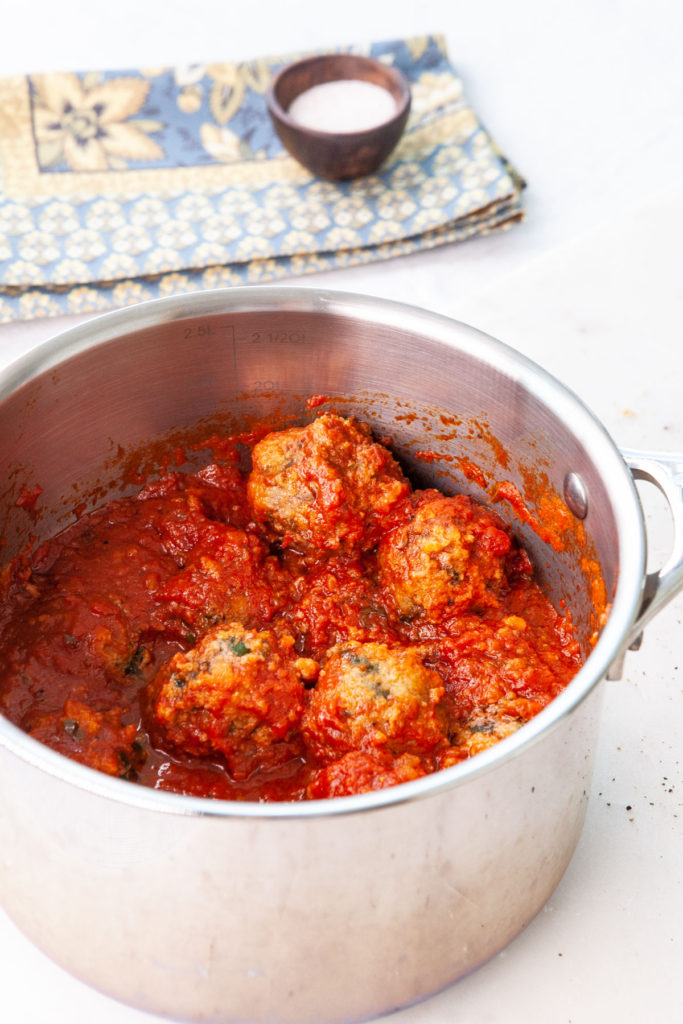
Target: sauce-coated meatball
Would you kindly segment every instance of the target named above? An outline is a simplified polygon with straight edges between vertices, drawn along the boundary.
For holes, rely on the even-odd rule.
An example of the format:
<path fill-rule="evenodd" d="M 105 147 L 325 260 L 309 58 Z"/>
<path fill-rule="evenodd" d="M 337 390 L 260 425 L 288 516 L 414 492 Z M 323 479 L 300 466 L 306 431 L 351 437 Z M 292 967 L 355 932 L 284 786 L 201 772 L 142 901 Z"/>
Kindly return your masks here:
<path fill-rule="evenodd" d="M 73 697 L 66 700 L 61 710 L 27 720 L 23 725 L 30 735 L 61 753 L 106 774 L 133 780 L 137 778 L 137 771 L 144 762 L 144 753 L 137 739 L 137 727 L 135 723 L 123 724 L 123 709 L 116 708 L 105 711 L 96 711 L 83 701 Z M 85 691 L 82 696 L 87 699 Z"/>
<path fill-rule="evenodd" d="M 463 719 L 459 726 L 454 728 L 450 746 L 440 753 L 438 760 L 439 768 L 447 767 L 480 753 L 516 732 L 519 728 L 542 710 L 544 702 L 516 697 L 510 694 L 487 706 L 476 709 Z"/>
<path fill-rule="evenodd" d="M 250 772 L 254 757 L 259 756 L 261 765 L 269 750 L 276 757 L 278 745 L 290 741 L 299 722 L 303 708 L 304 687 L 302 680 L 314 670 L 314 664 L 291 654 L 291 638 L 280 639 L 270 630 L 247 630 L 237 622 L 211 629 L 198 644 L 187 652 L 176 654 L 162 667 L 149 687 L 154 730 L 160 732 L 161 739 L 184 752 L 199 756 L 218 753 L 224 756 L 234 777 L 243 779 Z"/>
<path fill-rule="evenodd" d="M 468 610 L 481 610 L 496 603 L 506 583 L 506 559 L 512 548 L 511 533 L 500 518 L 465 495 L 444 496 L 434 490 L 413 494 L 405 504 L 404 521 L 383 536 L 378 551 L 381 581 L 399 616 L 407 621 L 423 618 L 430 621 L 441 620 Z"/>
<path fill-rule="evenodd" d="M 291 546 L 304 552 L 344 549 L 369 549 L 376 543 L 382 518 L 400 499 L 409 493 L 410 487 L 388 449 L 374 442 L 367 426 L 328 412 L 306 426 L 269 434 L 255 445 L 252 454 L 253 468 L 248 481 L 247 492 L 255 518 L 267 525 L 273 537 L 279 538 L 285 547 Z"/>
<path fill-rule="evenodd" d="M 220 523 L 212 525 L 201 534 L 197 543 L 187 554 L 185 564 L 155 589 L 154 598 L 159 605 L 164 605 L 190 629 L 201 632 L 220 622 L 239 621 L 248 626 L 270 619 L 279 601 L 278 574 L 274 560 L 267 555 L 267 547 L 263 541 L 243 530 Z"/>
<path fill-rule="evenodd" d="M 340 643 L 351 642 L 363 643 L 376 641 L 387 642 L 399 639 L 398 634 L 393 635 L 385 607 L 373 581 L 368 580 L 359 564 L 330 555 L 325 560 L 322 567 L 314 566 L 311 570 L 296 577 L 291 587 L 292 599 L 281 618 L 297 639 L 297 650 L 319 660 L 323 659 L 328 649 Z"/>
<path fill-rule="evenodd" d="M 343 796 L 383 789 L 422 777 L 427 773 L 420 760 L 416 755 L 402 754 L 395 757 L 385 750 L 352 751 L 338 760 L 315 771 L 307 789 L 307 796 L 312 799 L 320 799 Z"/>
<path fill-rule="evenodd" d="M 381 643 L 345 643 L 332 649 L 322 668 L 316 689 L 312 693 L 301 724 L 308 748 L 325 761 L 356 749 L 383 748 L 394 754 L 409 753 L 419 755 L 430 752 L 444 737 L 445 721 L 439 703 L 444 693 L 443 681 L 437 672 L 425 666 L 419 648 L 393 648 Z"/>

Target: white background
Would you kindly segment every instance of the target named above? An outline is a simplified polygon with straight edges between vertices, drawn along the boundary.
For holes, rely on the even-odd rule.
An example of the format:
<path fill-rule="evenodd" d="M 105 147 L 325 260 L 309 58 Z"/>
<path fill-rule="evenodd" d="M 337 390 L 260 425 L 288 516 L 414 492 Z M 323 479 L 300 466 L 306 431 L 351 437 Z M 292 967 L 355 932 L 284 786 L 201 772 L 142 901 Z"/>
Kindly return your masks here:
<path fill-rule="evenodd" d="M 586 401 L 621 446 L 683 452 L 683 181 L 683 9 L 677 0 L 579 0 L 561 5 L 546 0 L 421 2 L 350 0 L 332 4 L 302 0 L 191 0 L 50 1 L 1 2 L 0 74 L 162 65 L 229 60 L 437 31 L 443 33 L 470 100 L 501 147 L 527 179 L 527 221 L 502 234 L 374 266 L 328 272 L 292 283 L 336 288 L 399 299 L 465 320 L 513 345 L 554 373 Z M 635 1023 L 683 1020 L 683 991 L 679 978 L 683 947 L 683 634 L 680 596 L 648 627 L 641 652 L 628 655 L 623 680 L 606 683 L 602 731 L 588 816 L 580 844 L 565 877 L 544 910 L 505 951 L 473 975 L 422 1004 L 391 1016 L 395 1024 Z M 10 1024 L 151 1024 L 157 1020 L 93 992 L 45 959 L 0 911 L 0 1019 Z M 77 320 L 73 317 L 0 327 L 0 362 L 4 362 Z M 655 509 L 648 517 L 654 551 L 665 551 L 669 536 L 667 518 Z"/>

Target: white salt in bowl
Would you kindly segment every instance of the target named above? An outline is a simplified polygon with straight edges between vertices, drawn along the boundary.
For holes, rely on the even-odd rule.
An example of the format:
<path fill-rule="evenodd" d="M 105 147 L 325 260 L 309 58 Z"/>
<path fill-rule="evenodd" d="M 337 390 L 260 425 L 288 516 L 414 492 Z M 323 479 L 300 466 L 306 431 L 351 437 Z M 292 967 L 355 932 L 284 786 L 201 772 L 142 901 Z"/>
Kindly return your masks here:
<path fill-rule="evenodd" d="M 309 57 L 285 66 L 273 77 L 266 94 L 267 107 L 278 136 L 289 153 L 314 175 L 331 180 L 347 180 L 373 173 L 392 152 L 403 133 L 410 110 L 411 97 L 409 83 L 400 70 L 376 60 L 353 54 L 331 54 Z"/>

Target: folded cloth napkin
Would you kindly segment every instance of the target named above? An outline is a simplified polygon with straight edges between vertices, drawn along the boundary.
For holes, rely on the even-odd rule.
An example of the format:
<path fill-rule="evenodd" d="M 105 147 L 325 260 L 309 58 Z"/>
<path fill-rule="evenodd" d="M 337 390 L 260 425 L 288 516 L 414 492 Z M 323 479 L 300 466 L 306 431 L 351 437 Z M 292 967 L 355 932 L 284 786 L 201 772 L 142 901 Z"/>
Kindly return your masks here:
<path fill-rule="evenodd" d="M 42 74 L 0 78 L 0 322 L 108 309 L 179 292 L 271 280 L 384 259 L 451 243 L 510 225 L 522 218 L 523 180 L 498 149 L 469 104 L 439 35 L 338 49 L 366 54 L 399 67 L 409 79 L 412 95 L 411 117 L 398 147 L 375 175 L 340 184 L 316 179 L 285 152 L 272 127 L 265 105 L 265 90 L 274 72 L 300 54 L 235 63 L 144 70 Z"/>

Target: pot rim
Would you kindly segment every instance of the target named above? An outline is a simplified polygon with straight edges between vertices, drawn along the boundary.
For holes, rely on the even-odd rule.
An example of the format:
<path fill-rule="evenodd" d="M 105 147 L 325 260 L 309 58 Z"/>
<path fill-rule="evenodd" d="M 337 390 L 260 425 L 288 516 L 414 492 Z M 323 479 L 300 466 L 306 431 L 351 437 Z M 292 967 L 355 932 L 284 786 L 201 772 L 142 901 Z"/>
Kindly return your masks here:
<path fill-rule="evenodd" d="M 633 478 L 611 436 L 582 400 L 548 371 L 507 344 L 461 321 L 406 303 L 352 292 L 284 285 L 254 285 L 169 296 L 97 315 L 48 339 L 0 371 L 0 403 L 24 384 L 81 352 L 131 332 L 200 315 L 271 310 L 357 317 L 367 322 L 429 334 L 431 339 L 453 346 L 458 335 L 463 335 L 468 348 L 476 345 L 477 357 L 502 371 L 570 424 L 606 477 L 613 502 L 620 548 L 627 537 L 628 561 L 620 559 L 616 590 L 607 622 L 587 660 L 565 689 L 544 709 L 512 735 L 466 761 L 412 781 L 373 792 L 310 801 L 264 803 L 196 797 L 156 790 L 106 775 L 70 759 L 38 742 L 0 714 L 0 745 L 39 770 L 92 794 L 143 809 L 185 816 L 260 819 L 284 819 L 337 816 L 383 808 L 430 796 L 463 784 L 505 764 L 542 739 L 572 714 L 605 675 L 627 644 L 627 637 L 639 610 L 645 575 L 646 547 L 644 518 Z"/>

